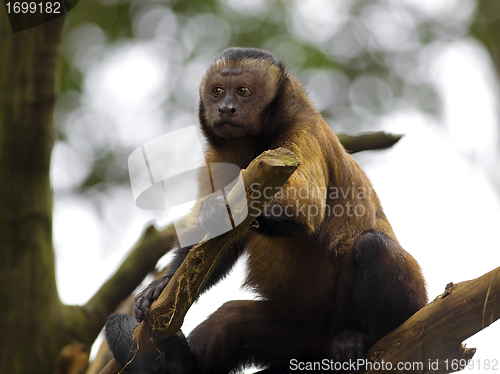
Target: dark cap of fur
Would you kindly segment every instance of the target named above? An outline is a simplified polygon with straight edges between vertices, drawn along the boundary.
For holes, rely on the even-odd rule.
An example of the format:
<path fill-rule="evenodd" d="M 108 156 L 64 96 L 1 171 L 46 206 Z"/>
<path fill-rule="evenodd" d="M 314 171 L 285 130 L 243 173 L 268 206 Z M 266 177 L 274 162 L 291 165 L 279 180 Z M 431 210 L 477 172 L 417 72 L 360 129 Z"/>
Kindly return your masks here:
<path fill-rule="evenodd" d="M 216 59 L 225 59 L 234 61 L 238 61 L 246 58 L 251 59 L 255 59 L 270 60 L 273 64 L 277 66 L 281 66 L 282 64 L 275 56 L 268 52 L 260 50 L 255 48 L 250 48 L 232 47 L 223 51 Z"/>

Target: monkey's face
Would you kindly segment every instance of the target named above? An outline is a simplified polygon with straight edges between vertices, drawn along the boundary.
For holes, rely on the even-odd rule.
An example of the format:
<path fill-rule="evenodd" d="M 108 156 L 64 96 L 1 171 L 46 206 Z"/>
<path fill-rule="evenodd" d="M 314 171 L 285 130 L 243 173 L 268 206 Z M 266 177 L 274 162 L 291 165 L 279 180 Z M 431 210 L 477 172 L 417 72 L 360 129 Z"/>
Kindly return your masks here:
<path fill-rule="evenodd" d="M 211 130 L 221 137 L 227 139 L 259 134 L 262 130 L 263 114 L 267 106 L 273 99 L 276 94 L 277 79 L 276 74 L 278 70 L 275 66 L 265 61 L 259 60 L 228 61 L 222 60 L 214 63 L 205 76 L 200 89 L 200 96 L 205 109 L 204 115 L 207 123 Z"/>

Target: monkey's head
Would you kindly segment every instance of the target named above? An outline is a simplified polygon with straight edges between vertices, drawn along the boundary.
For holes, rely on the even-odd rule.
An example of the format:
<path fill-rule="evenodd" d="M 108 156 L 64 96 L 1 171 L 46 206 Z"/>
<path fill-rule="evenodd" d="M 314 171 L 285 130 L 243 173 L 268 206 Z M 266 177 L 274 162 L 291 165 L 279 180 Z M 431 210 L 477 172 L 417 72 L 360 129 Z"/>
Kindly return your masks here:
<path fill-rule="evenodd" d="M 209 68 L 202 81 L 200 88 L 199 116 L 202 129 L 209 140 L 216 141 L 222 141 L 228 139 L 262 135 L 265 131 L 266 121 L 270 117 L 269 111 L 276 99 L 285 74 L 284 66 L 270 53 L 250 48 L 229 48 L 222 52 Z"/>

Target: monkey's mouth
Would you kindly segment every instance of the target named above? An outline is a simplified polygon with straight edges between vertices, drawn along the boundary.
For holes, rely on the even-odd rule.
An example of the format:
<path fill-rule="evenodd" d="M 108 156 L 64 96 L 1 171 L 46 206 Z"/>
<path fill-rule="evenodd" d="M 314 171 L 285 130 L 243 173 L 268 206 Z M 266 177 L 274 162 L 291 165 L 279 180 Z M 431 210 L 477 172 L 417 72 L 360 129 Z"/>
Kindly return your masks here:
<path fill-rule="evenodd" d="M 239 128 L 243 128 L 244 126 L 237 124 L 233 122 L 227 121 L 221 121 L 219 122 L 214 124 L 214 127 L 217 128 L 225 126 L 227 126 Z"/>

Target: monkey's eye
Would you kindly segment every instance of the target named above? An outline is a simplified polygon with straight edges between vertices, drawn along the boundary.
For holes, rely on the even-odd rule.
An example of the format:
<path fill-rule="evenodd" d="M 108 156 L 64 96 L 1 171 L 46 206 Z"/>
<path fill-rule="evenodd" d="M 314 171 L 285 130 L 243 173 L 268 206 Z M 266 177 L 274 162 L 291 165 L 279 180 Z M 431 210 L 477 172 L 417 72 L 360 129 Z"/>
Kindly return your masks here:
<path fill-rule="evenodd" d="M 248 87 L 242 86 L 243 87 L 239 87 L 236 92 L 237 92 L 238 95 L 243 96 L 249 96 L 251 93 L 250 89 Z"/>
<path fill-rule="evenodd" d="M 216 96 L 220 96 L 224 93 L 224 89 L 220 87 L 215 87 L 212 91 L 212 95 Z"/>

